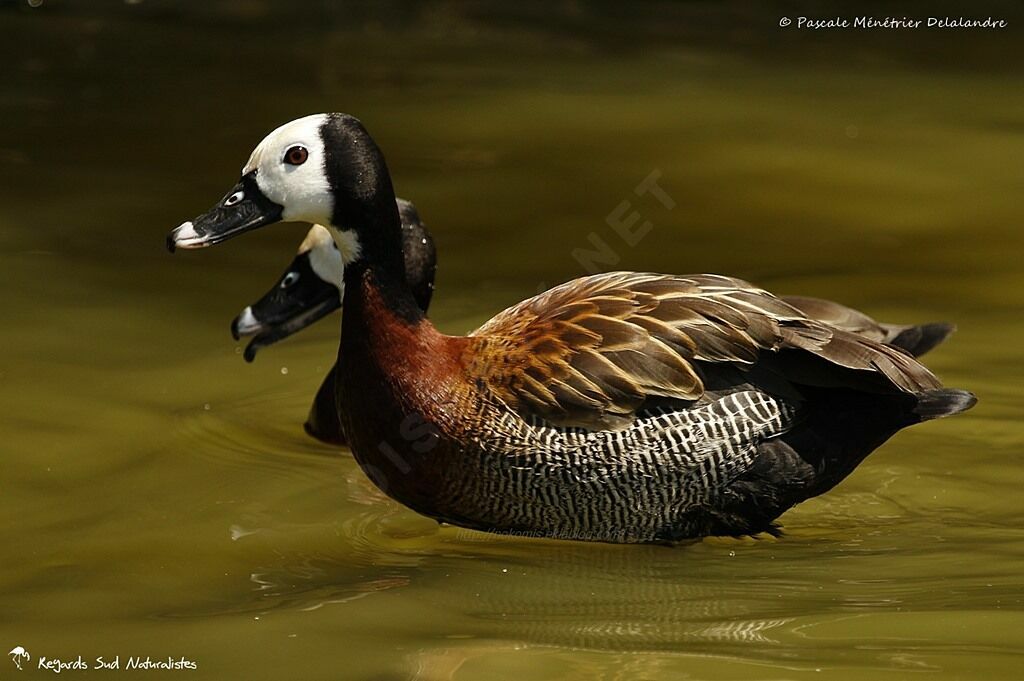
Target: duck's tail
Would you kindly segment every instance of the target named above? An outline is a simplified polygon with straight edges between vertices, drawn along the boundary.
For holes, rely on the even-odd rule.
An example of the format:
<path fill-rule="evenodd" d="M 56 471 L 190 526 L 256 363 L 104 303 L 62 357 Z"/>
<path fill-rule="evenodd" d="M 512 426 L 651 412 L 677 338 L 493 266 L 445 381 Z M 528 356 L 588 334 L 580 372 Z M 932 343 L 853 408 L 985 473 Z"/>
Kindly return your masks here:
<path fill-rule="evenodd" d="M 917 401 L 912 411 L 921 422 L 950 416 L 964 412 L 973 407 L 977 402 L 977 398 L 973 393 L 964 390 L 943 388 L 921 392 L 915 395 Z"/>

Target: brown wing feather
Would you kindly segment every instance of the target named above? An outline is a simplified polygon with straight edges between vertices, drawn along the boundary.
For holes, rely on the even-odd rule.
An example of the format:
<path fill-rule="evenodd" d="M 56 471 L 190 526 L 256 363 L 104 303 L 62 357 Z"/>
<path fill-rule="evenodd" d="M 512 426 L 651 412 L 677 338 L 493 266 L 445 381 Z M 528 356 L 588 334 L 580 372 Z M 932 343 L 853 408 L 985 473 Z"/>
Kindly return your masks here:
<path fill-rule="evenodd" d="M 797 308 L 809 318 L 822 322 L 830 326 L 861 335 L 876 341 L 884 342 L 889 335 L 885 327 L 872 318 L 857 310 L 832 301 L 818 298 L 802 296 L 780 296 L 782 300 Z"/>
<path fill-rule="evenodd" d="M 896 390 L 915 392 L 939 386 L 938 381 L 922 366 L 898 350 L 811 318 L 795 306 L 743 281 L 715 275 L 677 276 L 645 273 L 615 272 L 575 279 L 507 309 L 476 330 L 467 349 L 474 376 L 482 376 L 489 389 L 521 414 L 538 416 L 557 424 L 595 428 L 627 427 L 644 401 L 652 396 L 694 400 L 703 394 L 704 386 L 692 362 L 698 361 L 749 366 L 759 361 L 765 351 L 801 350 L 825 361 L 826 366 L 869 372 L 882 377 Z"/>

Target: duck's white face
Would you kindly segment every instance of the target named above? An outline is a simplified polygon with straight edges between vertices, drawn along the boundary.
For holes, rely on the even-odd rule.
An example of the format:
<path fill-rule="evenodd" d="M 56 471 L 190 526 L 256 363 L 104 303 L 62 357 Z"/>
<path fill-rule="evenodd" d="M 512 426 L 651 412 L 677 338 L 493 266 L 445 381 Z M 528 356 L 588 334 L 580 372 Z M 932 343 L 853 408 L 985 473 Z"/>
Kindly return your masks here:
<path fill-rule="evenodd" d="M 301 221 L 315 223 L 330 223 L 333 207 L 332 193 L 325 172 L 325 154 L 321 130 L 327 119 L 326 114 L 315 114 L 287 123 L 267 135 L 254 150 L 241 172 L 244 177 L 254 172 L 256 184 L 267 199 L 282 207 L 281 219 L 288 221 Z"/>
<path fill-rule="evenodd" d="M 265 137 L 255 149 L 242 170 L 241 180 L 212 209 L 192 220 L 184 223 L 172 232 L 168 239 L 168 248 L 201 248 L 215 244 L 260 226 L 283 220 L 330 224 L 333 210 L 333 195 L 325 168 L 325 145 L 321 131 L 328 120 L 327 114 L 316 114 L 295 120 L 278 128 Z"/>

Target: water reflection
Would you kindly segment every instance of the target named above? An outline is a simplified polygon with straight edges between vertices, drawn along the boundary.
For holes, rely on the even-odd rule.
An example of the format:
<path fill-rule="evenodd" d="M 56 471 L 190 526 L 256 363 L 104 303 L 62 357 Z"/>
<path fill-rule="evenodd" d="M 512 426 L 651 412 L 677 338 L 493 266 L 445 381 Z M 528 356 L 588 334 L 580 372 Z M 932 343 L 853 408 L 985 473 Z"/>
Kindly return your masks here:
<path fill-rule="evenodd" d="M 251 597 L 245 609 L 269 618 L 326 610 L 325 616 L 387 623 L 387 631 L 433 631 L 444 638 L 467 638 L 479 653 L 482 641 L 514 640 L 525 646 L 548 646 L 590 651 L 667 652 L 808 663 L 826 649 L 838 657 L 849 654 L 847 641 L 822 639 L 817 627 L 829 628 L 872 613 L 898 613 L 906 603 L 941 608 L 951 600 L 941 579 L 924 578 L 915 583 L 870 575 L 868 564 L 845 570 L 832 567 L 864 555 L 863 562 L 872 562 L 885 540 L 869 533 L 852 541 L 838 528 L 835 538 L 708 542 L 686 548 L 620 547 L 566 543 L 516 541 L 447 528 L 397 537 L 389 533 L 386 513 L 378 506 L 345 521 L 343 549 L 296 551 L 255 568 L 251 576 Z M 901 555 L 927 556 L 923 546 L 891 550 L 897 562 Z M 938 560 L 946 560 L 945 547 L 931 551 Z M 399 621 L 390 618 L 396 607 L 402 614 Z M 437 614 L 447 613 L 440 629 Z M 914 645 L 928 645 L 924 636 Z"/>

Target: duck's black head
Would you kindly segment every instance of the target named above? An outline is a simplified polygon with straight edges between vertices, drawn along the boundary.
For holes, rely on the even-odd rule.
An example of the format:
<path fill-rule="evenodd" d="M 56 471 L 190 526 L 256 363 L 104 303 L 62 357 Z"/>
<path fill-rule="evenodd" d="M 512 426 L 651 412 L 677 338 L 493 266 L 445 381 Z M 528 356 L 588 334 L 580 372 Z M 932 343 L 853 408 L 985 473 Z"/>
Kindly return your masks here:
<path fill-rule="evenodd" d="M 181 225 L 168 236 L 168 248 L 203 248 L 265 225 L 281 221 L 299 221 L 326 225 L 331 230 L 346 265 L 367 262 L 396 274 L 402 271 L 399 218 L 391 181 L 383 155 L 358 119 L 346 114 L 331 113 L 308 116 L 288 123 L 271 132 L 256 148 L 243 168 L 240 181 L 209 211 Z"/>

